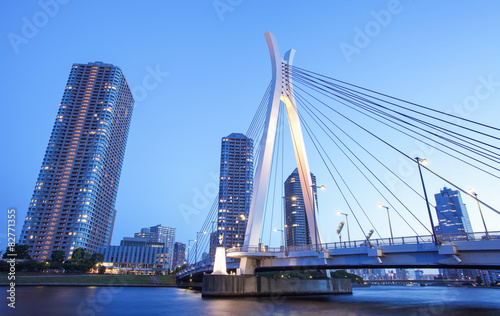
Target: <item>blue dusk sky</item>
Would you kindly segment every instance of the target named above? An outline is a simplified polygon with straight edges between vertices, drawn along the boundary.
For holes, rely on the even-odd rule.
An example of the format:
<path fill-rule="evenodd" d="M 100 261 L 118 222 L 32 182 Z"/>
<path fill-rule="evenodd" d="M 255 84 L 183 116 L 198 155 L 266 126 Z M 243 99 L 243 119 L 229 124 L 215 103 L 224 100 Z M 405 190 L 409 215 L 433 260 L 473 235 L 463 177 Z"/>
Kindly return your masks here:
<path fill-rule="evenodd" d="M 136 99 L 116 202 L 117 215 L 112 243 L 117 245 L 123 236 L 131 236 L 141 228 L 160 224 L 177 228 L 177 240 L 186 243 L 199 231 L 217 194 L 221 138 L 235 132 L 245 133 L 271 79 L 271 65 L 264 33 L 269 30 L 276 36 L 282 54 L 292 47 L 296 50 L 295 65 L 312 71 L 496 127 L 500 116 L 500 1 L 271 1 L 228 0 L 184 1 L 41 1 L 3 1 L 0 16 L 2 87 L 2 138 L 0 208 L 0 247 L 6 247 L 7 209 L 17 208 L 17 235 L 21 230 L 63 92 L 72 64 L 101 61 L 121 67 Z M 483 174 L 396 132 L 372 127 L 365 118 L 361 123 L 389 140 L 407 155 L 427 158 L 431 169 L 465 189 L 475 187 L 480 199 L 499 210 L 499 180 Z M 342 218 L 336 215 L 336 210 L 351 213 L 307 136 L 305 136 L 311 170 L 328 189 L 319 193 L 319 227 L 323 241 L 337 241 L 336 227 Z M 325 141 L 324 146 L 382 237 L 389 236 L 386 212 L 376 207 L 379 202 L 386 203 L 366 182 L 332 144 Z M 420 192 L 421 186 L 416 166 L 354 126 L 338 121 L 346 131 Z M 400 183 L 394 182 L 383 168 L 373 165 L 373 170 L 429 229 L 429 220 L 424 202 Z M 265 225 L 264 242 L 277 247 L 282 240 L 268 231 L 280 225 L 280 211 L 277 203 Z M 277 181 L 276 196 L 281 195 L 282 183 L 296 166 L 288 139 L 282 176 Z M 464 196 L 474 230 L 483 230 L 476 202 Z M 410 236 L 415 234 L 394 212 L 391 216 L 395 236 Z M 427 190 L 431 199 L 446 183 L 424 171 Z M 500 231 L 499 215 L 483 207 L 488 230 Z M 365 232 L 373 228 L 351 198 L 354 210 Z M 428 233 L 401 207 L 400 212 L 420 235 Z M 362 231 L 350 216 L 350 239 L 363 239 Z"/>

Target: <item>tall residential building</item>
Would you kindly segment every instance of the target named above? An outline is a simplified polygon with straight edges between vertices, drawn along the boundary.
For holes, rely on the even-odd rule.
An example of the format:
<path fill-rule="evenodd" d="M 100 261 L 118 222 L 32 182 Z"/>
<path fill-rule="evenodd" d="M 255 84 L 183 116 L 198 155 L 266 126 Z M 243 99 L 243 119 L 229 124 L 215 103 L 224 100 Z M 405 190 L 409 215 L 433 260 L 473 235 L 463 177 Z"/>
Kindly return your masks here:
<path fill-rule="evenodd" d="M 39 260 L 48 260 L 53 250 L 63 250 L 69 258 L 74 249 L 81 247 L 93 252 L 101 245 L 108 245 L 111 240 L 116 213 L 114 209 L 134 101 L 129 87 L 121 69 L 113 65 L 99 62 L 84 64 L 73 64 L 60 105 L 27 214 L 20 238 L 20 243 L 28 245 L 32 258 Z"/>
<path fill-rule="evenodd" d="M 296 168 L 290 175 L 284 183 L 285 195 L 285 224 L 286 246 L 292 246 L 307 245 L 311 244 L 311 235 L 309 229 L 305 208 L 304 200 L 302 192 L 298 169 Z M 313 193 L 315 197 L 316 207 L 317 205 L 317 199 L 316 178 L 311 172 L 311 179 L 313 187 Z"/>
<path fill-rule="evenodd" d="M 453 190 L 445 187 L 437 194 L 435 194 L 436 205 L 436 209 L 438 220 L 438 226 L 436 226 L 436 235 L 442 235 L 437 237 L 447 240 L 452 239 L 462 239 L 467 237 L 467 233 L 473 233 L 466 206 L 462 201 L 460 193 L 458 190 Z"/>
<path fill-rule="evenodd" d="M 177 266 L 181 266 L 185 260 L 186 250 L 186 244 L 179 242 L 175 242 L 174 247 L 172 263 L 172 269 L 175 269 Z"/>
<path fill-rule="evenodd" d="M 242 246 L 244 242 L 245 231 L 251 200 L 253 189 L 253 140 L 240 133 L 232 133 L 229 136 L 222 138 L 220 172 L 219 195 L 219 202 L 217 228 L 218 233 L 224 233 L 223 245 L 227 248 Z"/>
<path fill-rule="evenodd" d="M 136 238 L 143 238 L 151 242 L 159 242 L 164 243 L 167 248 L 168 246 L 169 252 L 169 257 L 171 258 L 173 257 L 175 238 L 176 229 L 170 227 L 159 225 L 155 225 L 157 226 L 152 226 L 148 228 L 142 228 L 140 233 L 135 233 L 134 236 Z"/>

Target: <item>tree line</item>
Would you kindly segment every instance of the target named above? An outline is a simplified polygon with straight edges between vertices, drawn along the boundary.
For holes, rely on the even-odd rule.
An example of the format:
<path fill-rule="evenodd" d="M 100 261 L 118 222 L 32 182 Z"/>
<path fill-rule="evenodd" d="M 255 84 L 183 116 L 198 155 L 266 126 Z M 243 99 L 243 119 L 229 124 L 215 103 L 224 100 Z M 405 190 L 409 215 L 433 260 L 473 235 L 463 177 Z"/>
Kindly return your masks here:
<path fill-rule="evenodd" d="M 52 252 L 50 260 L 44 261 L 39 261 L 31 258 L 29 254 L 29 247 L 26 245 L 16 245 L 12 248 L 8 247 L 2 258 L 5 259 L 16 258 L 16 271 L 39 272 L 46 270 L 64 270 L 64 272 L 85 273 L 93 269 L 99 268 L 99 273 L 103 274 L 105 270 L 105 267 L 101 265 L 104 257 L 101 253 L 91 253 L 82 248 L 78 248 L 74 250 L 70 260 L 65 260 L 65 252 L 61 250 L 56 250 Z M 6 260 L 0 261 L 0 272 L 5 272 L 9 271 L 10 267 L 9 263 Z"/>

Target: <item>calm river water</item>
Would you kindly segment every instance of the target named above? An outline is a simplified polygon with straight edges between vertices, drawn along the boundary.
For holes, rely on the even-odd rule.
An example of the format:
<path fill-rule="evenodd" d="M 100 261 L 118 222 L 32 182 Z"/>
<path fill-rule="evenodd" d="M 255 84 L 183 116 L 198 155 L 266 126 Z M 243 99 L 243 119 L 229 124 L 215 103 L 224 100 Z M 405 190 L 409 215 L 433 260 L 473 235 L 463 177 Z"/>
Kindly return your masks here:
<path fill-rule="evenodd" d="M 18 286 L 16 290 L 16 306 L 15 311 L 8 307 L 5 295 L 0 310 L 0 315 L 88 315 L 217 315 L 347 315 L 351 316 L 362 315 L 401 315 L 422 316 L 441 315 L 445 316 L 464 315 L 500 315 L 500 289 L 467 288 L 386 286 L 373 286 L 369 288 L 354 288 L 354 295 L 307 298 L 289 298 L 277 297 L 273 299 L 258 299 L 254 298 L 238 299 L 202 299 L 199 292 L 175 288 L 97 287 L 28 287 Z"/>

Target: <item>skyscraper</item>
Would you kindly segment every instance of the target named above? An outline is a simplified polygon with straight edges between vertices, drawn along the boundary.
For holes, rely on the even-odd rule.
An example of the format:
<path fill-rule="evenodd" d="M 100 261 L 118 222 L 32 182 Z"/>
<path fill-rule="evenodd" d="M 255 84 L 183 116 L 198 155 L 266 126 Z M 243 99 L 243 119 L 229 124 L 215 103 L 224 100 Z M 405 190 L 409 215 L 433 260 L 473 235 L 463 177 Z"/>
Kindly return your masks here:
<path fill-rule="evenodd" d="M 305 208 L 304 200 L 302 192 L 298 169 L 296 168 L 290 175 L 284 183 L 285 195 L 285 224 L 286 246 L 295 246 L 311 244 L 311 235 L 309 229 Z M 316 187 L 313 187 L 313 191 L 316 205 L 317 205 L 317 191 Z M 311 172 L 311 177 L 312 185 L 316 186 L 316 178 Z"/>
<path fill-rule="evenodd" d="M 70 257 L 74 249 L 81 247 L 93 252 L 101 245 L 108 245 L 111 240 L 116 213 L 114 209 L 134 101 L 131 92 L 121 69 L 113 65 L 99 62 L 84 64 L 74 64 L 71 70 L 34 190 L 20 238 L 20 243 L 30 246 L 30 255 L 36 260 L 48 260 L 53 250 L 62 250 Z"/>
<path fill-rule="evenodd" d="M 441 238 L 448 239 L 457 239 L 466 238 L 468 233 L 473 233 L 466 206 L 462 201 L 460 193 L 458 190 L 453 190 L 445 187 L 437 194 L 435 194 L 436 205 L 436 209 L 438 220 L 438 226 L 436 226 L 436 234 L 441 235 Z"/>
<path fill-rule="evenodd" d="M 253 189 L 253 140 L 240 133 L 233 133 L 222 139 L 219 192 L 219 200 L 217 233 L 224 233 L 224 238 L 223 245 L 227 248 L 235 247 L 243 245 L 247 220 L 250 206 Z"/>
<path fill-rule="evenodd" d="M 436 206 L 436 211 L 438 219 L 438 225 L 434 228 L 438 239 L 445 240 L 457 240 L 469 238 L 467 234 L 473 232 L 466 206 L 463 202 L 459 191 L 444 187 L 439 193 L 435 194 Z M 462 280 L 466 279 L 470 280 L 474 280 L 477 274 L 477 270 L 471 269 L 444 269 L 439 272 L 447 279 L 453 279 Z"/>

